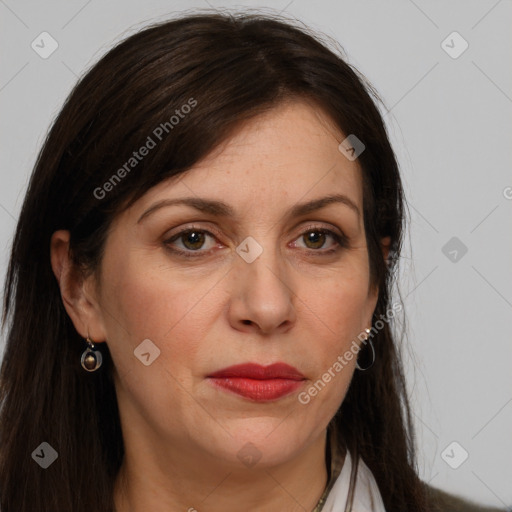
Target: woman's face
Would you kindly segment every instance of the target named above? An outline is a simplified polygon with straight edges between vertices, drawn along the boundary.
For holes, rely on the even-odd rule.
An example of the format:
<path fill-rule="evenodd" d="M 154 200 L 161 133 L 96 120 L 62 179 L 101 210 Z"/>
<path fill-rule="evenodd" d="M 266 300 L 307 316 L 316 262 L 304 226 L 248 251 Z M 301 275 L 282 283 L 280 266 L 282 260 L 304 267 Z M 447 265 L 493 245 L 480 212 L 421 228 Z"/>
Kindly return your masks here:
<path fill-rule="evenodd" d="M 291 458 L 319 438 L 343 400 L 355 367 L 356 358 L 346 362 L 341 370 L 335 364 L 370 323 L 378 292 L 369 288 L 369 264 L 362 213 L 362 176 L 357 160 L 351 162 L 337 147 L 346 136 L 337 131 L 325 116 L 305 103 L 294 101 L 249 122 L 231 140 L 189 171 L 153 188 L 115 220 L 107 240 L 101 267 L 101 288 L 97 292 L 98 314 L 89 331 L 108 343 L 116 369 L 115 380 L 124 435 L 142 448 L 164 457 L 166 445 L 196 457 L 238 464 L 247 454 L 260 464 L 278 464 Z M 247 363 L 266 366 L 282 362 L 295 368 L 303 380 L 291 380 L 280 371 L 267 381 L 248 379 L 249 374 L 208 377 L 222 369 Z M 311 386 L 320 379 L 324 383 L 310 394 Z M 321 203 L 322 199 L 337 195 L 339 200 Z"/>

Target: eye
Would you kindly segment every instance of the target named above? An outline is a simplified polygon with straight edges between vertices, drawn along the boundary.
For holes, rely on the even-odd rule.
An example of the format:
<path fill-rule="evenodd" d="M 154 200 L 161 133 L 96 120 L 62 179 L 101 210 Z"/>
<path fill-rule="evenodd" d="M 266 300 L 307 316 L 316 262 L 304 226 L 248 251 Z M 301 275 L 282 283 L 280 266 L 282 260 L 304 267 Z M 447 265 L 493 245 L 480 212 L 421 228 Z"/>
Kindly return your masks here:
<path fill-rule="evenodd" d="M 163 242 L 168 245 L 171 250 L 187 257 L 193 257 L 201 255 L 193 253 L 204 253 L 215 246 L 211 243 L 209 247 L 205 250 L 201 250 L 204 246 L 206 241 L 209 237 L 213 239 L 215 238 L 213 234 L 206 230 L 197 228 L 192 226 L 180 231 L 168 239 Z M 181 242 L 181 248 L 176 249 L 171 246 L 176 242 Z"/>
<path fill-rule="evenodd" d="M 181 256 L 188 257 L 199 257 L 204 255 L 210 251 L 215 245 L 215 235 L 206 230 L 192 226 L 188 226 L 164 241 L 169 250 Z M 331 254 L 339 250 L 339 248 L 348 246 L 348 239 L 343 235 L 327 228 L 316 226 L 308 226 L 307 230 L 303 232 L 297 240 L 301 240 L 305 243 L 303 247 L 321 255 Z M 332 247 L 325 250 L 318 250 L 325 246 L 326 242 L 330 238 L 333 242 Z M 212 240 L 207 244 L 209 238 Z"/>
<path fill-rule="evenodd" d="M 334 231 L 326 228 L 315 226 L 308 226 L 307 230 L 303 232 L 301 236 L 297 240 L 303 241 L 306 249 L 311 249 L 315 252 L 319 252 L 321 254 L 329 254 L 335 252 L 341 247 L 347 247 L 347 239 L 345 236 Z M 329 238 L 335 242 L 333 247 L 329 248 L 328 250 L 320 251 L 317 249 L 321 249 Z"/>

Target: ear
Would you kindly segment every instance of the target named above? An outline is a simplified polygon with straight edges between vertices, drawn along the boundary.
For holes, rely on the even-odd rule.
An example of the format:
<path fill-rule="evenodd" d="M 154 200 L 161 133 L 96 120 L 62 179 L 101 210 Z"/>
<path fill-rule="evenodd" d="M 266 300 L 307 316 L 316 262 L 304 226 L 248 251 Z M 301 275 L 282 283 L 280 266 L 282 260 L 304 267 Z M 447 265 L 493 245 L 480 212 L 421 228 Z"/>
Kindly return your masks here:
<path fill-rule="evenodd" d="M 60 230 L 53 233 L 50 244 L 50 255 L 52 268 L 59 285 L 64 306 L 77 331 L 85 339 L 88 335 L 94 343 L 106 341 L 106 331 L 104 327 L 102 312 L 97 296 L 93 274 L 85 279 L 82 273 L 70 259 L 69 248 L 70 231 Z"/>
<path fill-rule="evenodd" d="M 371 325 L 373 312 L 376 306 L 378 300 L 379 290 L 378 286 L 372 287 L 370 285 L 369 293 L 371 300 L 371 312 L 372 312 L 369 316 L 368 325 Z M 391 236 L 381 238 L 380 243 L 383 256 L 384 260 L 386 261 L 386 265 L 389 266 L 389 256 L 391 240 Z"/>
<path fill-rule="evenodd" d="M 381 247 L 384 259 L 385 259 L 387 265 L 389 265 L 389 254 L 390 250 L 391 238 L 392 237 L 389 236 L 381 238 Z"/>

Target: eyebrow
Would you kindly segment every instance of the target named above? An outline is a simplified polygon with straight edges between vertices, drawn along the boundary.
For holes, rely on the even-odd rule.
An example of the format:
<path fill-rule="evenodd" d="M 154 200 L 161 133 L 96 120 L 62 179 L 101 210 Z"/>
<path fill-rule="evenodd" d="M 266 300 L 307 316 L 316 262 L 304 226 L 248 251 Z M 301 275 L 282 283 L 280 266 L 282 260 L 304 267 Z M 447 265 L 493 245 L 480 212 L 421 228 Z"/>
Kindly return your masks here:
<path fill-rule="evenodd" d="M 153 205 L 142 214 L 137 221 L 137 224 L 160 208 L 175 205 L 185 205 L 196 209 L 202 212 L 221 217 L 231 217 L 235 216 L 235 212 L 233 208 L 224 202 L 195 197 L 187 197 L 185 198 L 161 200 Z M 331 204 L 342 204 L 348 207 L 356 213 L 359 218 L 360 212 L 356 204 L 348 197 L 342 194 L 334 194 L 302 203 L 300 203 L 292 207 L 289 213 L 290 217 L 302 216 L 325 207 Z"/>

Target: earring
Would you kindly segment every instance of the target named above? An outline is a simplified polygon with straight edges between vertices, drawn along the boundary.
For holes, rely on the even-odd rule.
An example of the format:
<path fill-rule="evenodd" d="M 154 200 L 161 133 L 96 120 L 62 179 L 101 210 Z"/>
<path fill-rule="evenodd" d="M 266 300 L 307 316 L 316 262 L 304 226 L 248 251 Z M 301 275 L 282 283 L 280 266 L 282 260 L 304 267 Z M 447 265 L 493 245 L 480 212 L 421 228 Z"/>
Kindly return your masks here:
<path fill-rule="evenodd" d="M 88 345 L 87 349 L 82 353 L 81 360 L 81 364 L 84 369 L 89 372 L 95 371 L 102 366 L 102 353 L 98 350 L 94 350 L 94 344 L 91 339 L 87 337 L 86 341 Z"/>
<path fill-rule="evenodd" d="M 374 347 L 372 343 L 371 339 L 369 339 L 369 335 L 371 331 L 369 328 L 366 328 L 365 331 L 367 335 L 365 339 L 365 341 L 369 341 L 370 346 L 372 351 L 372 360 L 369 366 L 363 368 L 359 366 L 358 362 L 356 360 L 356 368 L 361 371 L 365 371 L 369 369 L 373 366 L 376 357 Z"/>

